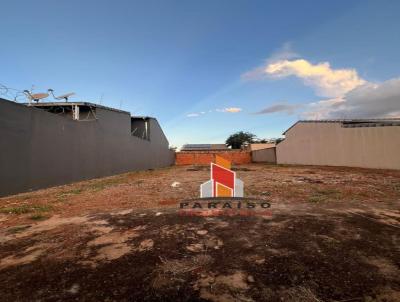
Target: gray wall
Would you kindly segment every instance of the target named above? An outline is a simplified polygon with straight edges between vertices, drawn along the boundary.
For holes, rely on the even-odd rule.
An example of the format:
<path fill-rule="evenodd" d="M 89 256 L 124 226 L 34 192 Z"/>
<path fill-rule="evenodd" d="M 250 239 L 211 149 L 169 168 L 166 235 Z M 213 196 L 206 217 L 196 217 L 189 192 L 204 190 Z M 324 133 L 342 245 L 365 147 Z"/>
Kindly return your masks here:
<path fill-rule="evenodd" d="M 334 166 L 345 166 L 369 168 L 392 169 L 400 169 L 400 126 L 361 127 L 349 128 L 342 127 L 341 123 L 337 122 L 299 122 L 286 132 L 284 141 L 280 142 L 277 146 L 277 164 L 325 165 Z"/>
<path fill-rule="evenodd" d="M 0 196 L 63 184 L 81 180 L 111 175 L 136 170 L 150 169 L 172 165 L 174 161 L 174 152 L 168 149 L 169 144 L 156 119 L 150 118 L 150 140 L 145 140 L 130 135 L 131 125 L 130 114 L 96 108 L 97 121 L 75 121 L 67 117 L 59 116 L 41 109 L 31 107 L 0 99 Z"/>
<path fill-rule="evenodd" d="M 271 147 L 269 148 L 262 149 L 258 150 L 255 150 L 251 152 L 252 158 L 252 162 L 263 162 L 276 164 L 276 149 L 275 147 Z"/>

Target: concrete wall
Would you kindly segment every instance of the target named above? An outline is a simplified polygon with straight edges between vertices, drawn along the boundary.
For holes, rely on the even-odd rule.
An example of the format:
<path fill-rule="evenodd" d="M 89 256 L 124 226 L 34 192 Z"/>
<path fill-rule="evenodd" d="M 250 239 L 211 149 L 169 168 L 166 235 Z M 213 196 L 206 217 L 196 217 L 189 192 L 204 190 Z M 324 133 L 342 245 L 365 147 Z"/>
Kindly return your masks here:
<path fill-rule="evenodd" d="M 277 160 L 278 164 L 294 164 L 317 165 L 347 166 L 371 168 L 400 169 L 400 126 L 370 127 L 343 128 L 340 123 L 300 122 L 286 132 L 286 139 L 277 145 Z"/>
<path fill-rule="evenodd" d="M 210 163 L 215 161 L 215 155 L 218 155 L 232 162 L 232 164 L 246 164 L 251 163 L 251 153 L 247 151 L 239 150 L 232 150 L 226 151 L 221 150 L 217 151 L 182 151 L 176 153 L 176 165 L 209 165 Z"/>
<path fill-rule="evenodd" d="M 275 147 L 272 147 L 263 149 L 256 150 L 251 152 L 252 160 L 252 162 L 262 162 L 276 164 L 277 160 L 276 159 L 276 149 Z"/>
<path fill-rule="evenodd" d="M 156 119 L 150 119 L 151 140 L 144 140 L 130 135 L 131 125 L 130 114 L 97 108 L 96 111 L 97 121 L 75 121 L 67 117 L 59 116 L 41 109 L 31 107 L 0 99 L 0 196 L 84 180 L 137 170 L 164 167 L 174 163 L 174 152 L 168 149 L 168 142 Z"/>
<path fill-rule="evenodd" d="M 268 148 L 275 147 L 275 143 L 252 143 L 254 144 L 250 144 L 248 148 L 252 151 L 254 151 Z"/>

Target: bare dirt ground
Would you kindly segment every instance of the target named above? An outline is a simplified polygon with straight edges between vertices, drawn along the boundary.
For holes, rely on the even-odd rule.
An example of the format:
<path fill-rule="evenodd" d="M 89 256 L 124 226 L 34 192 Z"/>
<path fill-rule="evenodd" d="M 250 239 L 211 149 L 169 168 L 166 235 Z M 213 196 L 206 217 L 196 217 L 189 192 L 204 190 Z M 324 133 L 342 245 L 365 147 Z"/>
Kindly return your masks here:
<path fill-rule="evenodd" d="M 0 301 L 285 301 L 400 301 L 400 171 L 372 170 L 349 168 L 255 165 L 236 166 L 238 177 L 245 182 L 245 195 L 270 200 L 272 217 L 255 216 L 185 217 L 177 215 L 178 203 L 185 199 L 198 197 L 200 184 L 210 178 L 207 167 L 174 167 L 151 171 L 130 173 L 17 195 L 0 199 Z"/>

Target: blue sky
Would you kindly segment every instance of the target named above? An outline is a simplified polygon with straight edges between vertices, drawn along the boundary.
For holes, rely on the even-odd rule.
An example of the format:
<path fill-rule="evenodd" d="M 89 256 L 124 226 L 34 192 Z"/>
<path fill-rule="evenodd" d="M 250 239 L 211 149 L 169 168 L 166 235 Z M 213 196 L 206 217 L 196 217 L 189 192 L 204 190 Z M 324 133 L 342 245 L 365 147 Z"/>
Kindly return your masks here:
<path fill-rule="evenodd" d="M 262 138 L 277 137 L 298 118 L 375 117 L 397 117 L 400 113 L 400 79 L 400 34 L 399 1 L 133 1 L 15 1 L 2 1 L 0 24 L 2 35 L 0 54 L 1 67 L 0 84 L 23 90 L 35 85 L 36 92 L 52 88 L 58 93 L 76 91 L 76 100 L 99 102 L 103 94 L 102 104 L 129 111 L 135 115 L 150 115 L 158 118 L 171 144 L 177 146 L 187 143 L 222 143 L 230 133 L 241 130 L 250 131 Z"/>

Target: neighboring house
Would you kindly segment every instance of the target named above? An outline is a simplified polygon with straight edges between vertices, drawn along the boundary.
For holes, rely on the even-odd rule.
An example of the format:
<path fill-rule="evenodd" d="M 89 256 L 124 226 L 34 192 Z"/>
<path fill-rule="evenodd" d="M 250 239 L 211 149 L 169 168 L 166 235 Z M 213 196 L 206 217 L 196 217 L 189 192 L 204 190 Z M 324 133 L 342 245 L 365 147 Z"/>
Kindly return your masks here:
<path fill-rule="evenodd" d="M 182 146 L 181 151 L 208 151 L 213 150 L 211 151 L 220 150 L 228 150 L 229 148 L 224 144 L 186 144 Z"/>
<path fill-rule="evenodd" d="M 251 158 L 252 162 L 267 163 L 277 164 L 276 163 L 276 144 L 271 142 L 272 143 L 253 143 L 246 145 L 244 149 L 251 152 Z"/>
<path fill-rule="evenodd" d="M 246 147 L 251 151 L 255 151 L 270 148 L 275 147 L 275 143 L 253 143 L 251 144 L 250 144 Z"/>
<path fill-rule="evenodd" d="M 266 163 L 275 164 L 277 163 L 276 154 L 276 146 L 268 148 L 256 150 L 251 152 L 252 162 Z"/>
<path fill-rule="evenodd" d="M 0 98 L 0 196 L 84 180 L 137 170 L 151 169 L 174 164 L 174 152 L 169 149 L 169 143 L 156 119 L 149 117 L 132 117 L 128 112 L 86 102 L 67 102 L 20 104 L 6 100 Z"/>
<path fill-rule="evenodd" d="M 400 169 L 400 119 L 358 119 L 356 120 L 331 120 L 299 121 L 283 133 L 286 138 L 276 146 L 277 160 L 277 164 L 329 165 L 332 166 L 345 166 L 371 168 L 394 169 Z"/>

